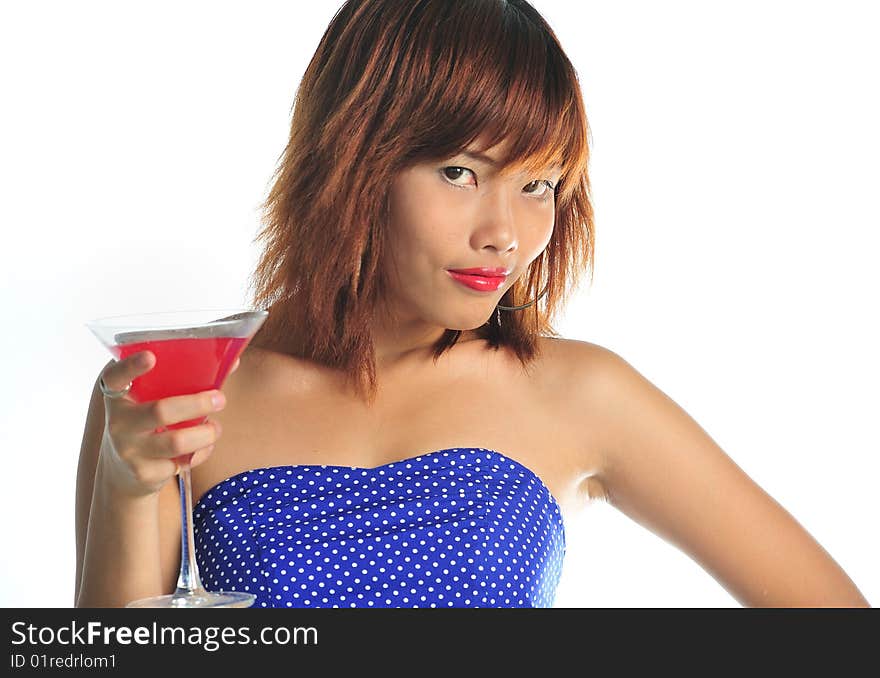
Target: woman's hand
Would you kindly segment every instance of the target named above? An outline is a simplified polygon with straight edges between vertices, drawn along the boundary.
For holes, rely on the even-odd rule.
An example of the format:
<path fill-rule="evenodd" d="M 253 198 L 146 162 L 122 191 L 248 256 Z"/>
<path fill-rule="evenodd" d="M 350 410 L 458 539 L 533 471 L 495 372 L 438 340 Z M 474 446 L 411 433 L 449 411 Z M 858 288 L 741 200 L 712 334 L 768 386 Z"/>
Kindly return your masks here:
<path fill-rule="evenodd" d="M 133 497 L 155 494 L 178 473 L 181 457 L 191 456 L 190 467 L 196 467 L 210 456 L 221 433 L 220 423 L 209 419 L 203 424 L 175 430 L 163 430 L 168 426 L 181 422 L 206 416 L 225 407 L 225 397 L 219 389 L 188 395 L 174 396 L 145 403 L 137 403 L 127 395 L 121 398 L 104 397 L 105 423 L 99 463 L 103 464 L 114 490 Z M 108 389 L 121 390 L 134 379 L 150 371 L 155 366 L 155 357 L 150 351 L 143 351 L 116 362 L 103 371 L 104 382 Z M 236 370 L 241 359 L 237 359 L 230 373 Z"/>

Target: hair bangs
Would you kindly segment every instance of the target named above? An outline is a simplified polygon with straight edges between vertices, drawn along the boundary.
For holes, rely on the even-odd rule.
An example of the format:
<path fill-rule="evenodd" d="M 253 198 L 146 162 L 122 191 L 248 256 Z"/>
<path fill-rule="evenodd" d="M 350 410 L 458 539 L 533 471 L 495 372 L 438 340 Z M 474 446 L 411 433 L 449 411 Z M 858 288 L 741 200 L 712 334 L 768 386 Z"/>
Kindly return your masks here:
<path fill-rule="evenodd" d="M 524 2 L 470 0 L 443 4 L 444 14 L 422 35 L 412 35 L 413 64 L 408 95 L 415 99 L 406 109 L 412 112 L 407 122 L 411 130 L 409 162 L 453 156 L 479 141 L 481 153 L 500 144 L 510 143 L 500 161 L 503 173 L 523 169 L 532 174 L 556 167 L 564 177 L 580 173 L 587 160 L 587 142 L 580 90 L 574 70 L 543 18 Z"/>

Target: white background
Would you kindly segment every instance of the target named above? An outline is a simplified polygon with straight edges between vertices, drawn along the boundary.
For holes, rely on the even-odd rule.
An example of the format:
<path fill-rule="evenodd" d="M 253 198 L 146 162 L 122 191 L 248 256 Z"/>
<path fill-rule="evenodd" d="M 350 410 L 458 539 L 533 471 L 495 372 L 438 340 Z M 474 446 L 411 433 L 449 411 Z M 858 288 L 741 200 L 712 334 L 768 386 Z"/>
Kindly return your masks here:
<path fill-rule="evenodd" d="M 846 570 L 872 604 L 880 603 L 880 547 L 878 541 L 878 294 L 880 112 L 876 74 L 880 48 L 871 2 L 600 2 L 533 0 L 555 30 L 580 75 L 594 143 L 592 170 L 597 216 L 596 276 L 591 289 L 584 285 L 556 327 L 567 337 L 601 344 L 617 352 L 684 408 L 747 473 L 795 516 Z M 71 606 L 74 583 L 74 479 L 87 405 L 94 378 L 109 356 L 82 324 L 92 317 L 142 311 L 245 304 L 247 276 L 255 260 L 259 205 L 287 139 L 290 110 L 299 80 L 339 2 L 51 2 L 5 3 L 0 11 L 0 194 L 0 299 L 6 320 L 0 340 L 4 382 L 0 397 L 3 472 L 0 606 Z M 568 527 L 568 554 L 557 604 L 566 606 L 681 607 L 738 606 L 737 602 L 690 558 L 609 506 L 595 503 Z"/>

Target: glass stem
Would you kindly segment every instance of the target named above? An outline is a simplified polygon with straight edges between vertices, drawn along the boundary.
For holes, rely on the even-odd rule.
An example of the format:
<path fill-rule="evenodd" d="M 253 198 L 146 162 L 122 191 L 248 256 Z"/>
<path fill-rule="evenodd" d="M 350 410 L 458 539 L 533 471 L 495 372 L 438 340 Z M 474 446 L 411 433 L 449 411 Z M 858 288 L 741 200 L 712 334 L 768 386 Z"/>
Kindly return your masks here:
<path fill-rule="evenodd" d="M 181 502 L 181 567 L 175 596 L 192 596 L 204 591 L 199 574 L 195 554 L 192 521 L 192 500 L 191 475 L 189 461 L 180 467 L 179 475 L 179 482 Z"/>

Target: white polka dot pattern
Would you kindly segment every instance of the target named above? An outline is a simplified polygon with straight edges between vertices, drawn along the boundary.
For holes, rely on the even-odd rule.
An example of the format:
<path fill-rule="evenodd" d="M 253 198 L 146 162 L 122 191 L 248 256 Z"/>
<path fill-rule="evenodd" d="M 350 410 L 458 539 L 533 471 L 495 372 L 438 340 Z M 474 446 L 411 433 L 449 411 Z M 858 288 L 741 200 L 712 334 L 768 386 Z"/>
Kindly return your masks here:
<path fill-rule="evenodd" d="M 373 468 L 320 465 L 278 466 L 243 472 L 217 484 L 200 499 L 193 512 L 196 557 L 206 589 L 247 591 L 256 594 L 255 607 L 550 607 L 553 603 L 565 552 L 565 530 L 559 505 L 537 475 L 525 466 L 496 451 L 483 448 L 450 448 Z"/>

